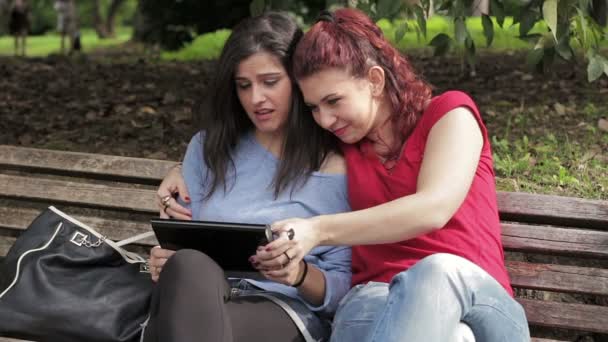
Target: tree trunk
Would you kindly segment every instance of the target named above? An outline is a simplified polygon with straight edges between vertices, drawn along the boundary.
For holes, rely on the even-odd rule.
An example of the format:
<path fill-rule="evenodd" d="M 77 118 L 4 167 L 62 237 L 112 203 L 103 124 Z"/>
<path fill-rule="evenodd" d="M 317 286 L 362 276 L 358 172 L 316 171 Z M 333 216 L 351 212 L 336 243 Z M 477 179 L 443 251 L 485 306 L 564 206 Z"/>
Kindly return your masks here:
<path fill-rule="evenodd" d="M 98 36 L 98 38 L 103 39 L 108 37 L 108 33 L 102 17 L 100 0 L 94 0 L 93 5 L 93 11 L 94 27 L 96 32 Z"/>
<path fill-rule="evenodd" d="M 0 0 L 0 35 L 7 33 L 8 26 L 9 8 L 9 1 L 7 0 Z"/>
<path fill-rule="evenodd" d="M 143 6 L 142 3 L 143 0 L 139 0 L 135 12 L 133 22 L 133 35 L 132 40 L 140 42 L 144 42 L 146 28 L 145 26 L 146 20 L 144 12 L 142 9 Z"/>
<path fill-rule="evenodd" d="M 473 3 L 472 8 L 472 12 L 473 16 L 480 16 L 483 14 L 489 14 L 490 4 L 489 0 L 474 0 Z"/>
<path fill-rule="evenodd" d="M 120 7 L 124 2 L 124 0 L 113 0 L 110 5 L 107 16 L 106 23 L 106 31 L 108 35 L 114 37 L 115 33 L 115 22 L 116 16 Z"/>

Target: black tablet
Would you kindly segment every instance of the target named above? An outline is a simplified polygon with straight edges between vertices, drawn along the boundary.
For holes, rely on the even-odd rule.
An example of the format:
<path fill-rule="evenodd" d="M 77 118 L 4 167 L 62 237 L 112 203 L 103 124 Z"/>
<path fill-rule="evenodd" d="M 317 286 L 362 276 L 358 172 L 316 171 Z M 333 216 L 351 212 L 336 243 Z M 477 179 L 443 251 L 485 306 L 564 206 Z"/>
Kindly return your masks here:
<path fill-rule="evenodd" d="M 198 250 L 206 254 L 219 264 L 225 271 L 246 272 L 256 271 L 248 261 L 249 257 L 255 254 L 258 246 L 267 244 L 272 238 L 272 232 L 268 225 L 258 224 L 233 223 L 206 221 L 191 221 L 167 219 L 154 219 L 150 221 L 161 247 L 169 250 L 190 249 Z"/>

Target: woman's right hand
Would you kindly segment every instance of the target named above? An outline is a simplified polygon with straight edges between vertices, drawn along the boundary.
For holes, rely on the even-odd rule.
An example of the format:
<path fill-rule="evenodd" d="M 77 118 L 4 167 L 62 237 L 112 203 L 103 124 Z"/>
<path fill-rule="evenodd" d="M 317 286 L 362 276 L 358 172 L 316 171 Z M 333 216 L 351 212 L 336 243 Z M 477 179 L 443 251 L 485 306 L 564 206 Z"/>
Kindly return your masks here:
<path fill-rule="evenodd" d="M 155 246 L 150 250 L 149 266 L 152 280 L 156 282 L 158 281 L 161 271 L 169 257 L 170 257 L 176 252 L 171 250 L 163 249 L 159 246 Z"/>
<path fill-rule="evenodd" d="M 190 199 L 181 170 L 181 165 L 177 165 L 171 169 L 164 178 L 157 191 L 156 204 L 159 209 L 161 218 L 170 218 L 170 217 L 183 220 L 192 220 L 192 214 L 190 210 L 180 205 L 176 199 L 176 196 L 180 196 L 184 202 L 189 203 Z"/>

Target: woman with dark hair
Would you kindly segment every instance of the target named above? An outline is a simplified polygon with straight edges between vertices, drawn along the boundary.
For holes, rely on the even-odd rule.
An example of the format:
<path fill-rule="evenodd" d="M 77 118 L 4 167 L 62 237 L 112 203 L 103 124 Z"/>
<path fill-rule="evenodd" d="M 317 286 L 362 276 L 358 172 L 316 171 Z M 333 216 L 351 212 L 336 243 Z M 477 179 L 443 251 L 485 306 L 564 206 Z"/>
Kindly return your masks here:
<path fill-rule="evenodd" d="M 28 33 L 30 29 L 30 9 L 27 0 L 14 0 L 10 10 L 9 31 L 14 37 L 14 52 L 15 56 L 21 55 L 26 56 L 26 42 Z"/>
<path fill-rule="evenodd" d="M 293 240 L 282 236 L 257 252 L 253 259 L 261 270 L 297 262 L 313 248 L 322 245 L 351 245 L 352 249 L 353 288 L 341 303 L 334 320 L 332 341 L 459 341 L 472 332 L 476 341 L 509 342 L 530 341 L 525 312 L 514 299 L 504 261 L 499 222 L 491 148 L 487 132 L 475 103 L 467 94 L 453 90 L 432 98 L 430 86 L 415 73 L 407 60 L 384 38 L 380 29 L 363 13 L 352 9 L 342 9 L 333 13 L 325 12 L 299 42 L 293 58 L 294 74 L 317 123 L 340 138 L 347 164 L 349 201 L 353 212 L 278 221 L 271 227 L 278 233 L 294 230 Z M 285 274 L 287 267 L 267 272 L 275 278 Z"/>
<path fill-rule="evenodd" d="M 283 13 L 267 13 L 261 16 L 248 19 L 235 27 L 224 47 L 217 66 L 215 79 L 209 95 L 210 107 L 202 113 L 202 127 L 189 144 L 182 167 L 172 172 L 183 174 L 185 183 L 180 192 L 182 198 L 188 197 L 191 211 L 181 206 L 170 193 L 159 192 L 159 201 L 164 216 L 231 222 L 267 223 L 293 216 L 303 217 L 348 211 L 344 159 L 336 151 L 334 138 L 315 124 L 311 116 L 300 114 L 307 110 L 291 76 L 290 61 L 296 43 L 302 33 L 293 19 Z M 156 247 L 151 250 L 150 263 L 153 281 L 159 281 L 152 300 L 150 321 L 144 335 L 146 341 L 317 341 L 329 339 L 330 328 L 328 317 L 332 316 L 340 300 L 350 287 L 350 248 L 329 246 L 312 249 L 306 256 L 284 268 L 284 274 L 278 277 L 270 275 L 271 268 L 262 270 L 263 280 L 232 278 L 226 279 L 222 269 L 212 260 L 202 253 L 190 250 L 170 251 Z"/>

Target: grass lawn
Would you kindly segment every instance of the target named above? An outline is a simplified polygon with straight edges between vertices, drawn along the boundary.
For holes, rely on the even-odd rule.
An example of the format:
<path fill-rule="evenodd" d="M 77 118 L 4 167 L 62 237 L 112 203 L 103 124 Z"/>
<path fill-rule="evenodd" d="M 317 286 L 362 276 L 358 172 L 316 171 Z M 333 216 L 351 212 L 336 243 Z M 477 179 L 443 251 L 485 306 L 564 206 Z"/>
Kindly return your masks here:
<path fill-rule="evenodd" d="M 491 133 L 492 145 L 498 190 L 552 194 L 608 200 L 608 133 L 599 129 L 597 124 L 599 119 L 608 117 L 608 108 L 590 103 L 582 107 L 568 104 L 551 106 L 541 105 L 534 105 L 527 107 L 514 107 L 512 103 L 498 103 L 491 109 L 486 110 L 486 122 L 495 121 Z"/>
<path fill-rule="evenodd" d="M 85 29 L 81 30 L 81 40 L 84 51 L 88 52 L 101 47 L 116 46 L 129 40 L 131 36 L 132 30 L 130 27 L 117 27 L 116 37 L 107 39 L 100 40 L 93 29 Z M 37 57 L 46 56 L 50 54 L 59 53 L 60 49 L 60 35 L 54 32 L 39 36 L 32 36 L 28 37 L 26 50 L 27 56 L 33 56 Z M 14 54 L 13 46 L 14 42 L 12 36 L 2 36 L 0 39 L 0 55 L 11 56 Z M 70 44 L 66 41 L 66 47 Z"/>
<path fill-rule="evenodd" d="M 166 52 L 162 54 L 162 59 L 177 60 L 188 60 L 211 59 L 217 58 L 225 41 L 230 34 L 230 30 L 223 29 L 218 31 L 201 35 L 190 44 L 177 52 Z M 417 34 L 414 28 L 416 21 L 407 21 L 411 28 L 397 45 L 401 49 L 406 51 L 410 49 L 428 49 L 430 40 L 438 33 L 446 33 L 452 37 L 453 23 L 449 18 L 434 16 L 427 23 L 427 37 Z M 524 49 L 529 48 L 531 43 L 518 39 L 519 31 L 519 25 L 511 26 L 512 18 L 506 18 L 502 29 L 495 22 L 494 29 L 494 37 L 491 51 L 498 51 Z M 485 50 L 486 42 L 480 18 L 469 18 L 466 24 L 480 52 Z M 385 20 L 380 20 L 378 24 L 388 39 L 394 41 L 397 25 Z M 536 33 L 547 32 L 546 26 L 540 21 L 531 32 Z"/>

